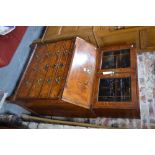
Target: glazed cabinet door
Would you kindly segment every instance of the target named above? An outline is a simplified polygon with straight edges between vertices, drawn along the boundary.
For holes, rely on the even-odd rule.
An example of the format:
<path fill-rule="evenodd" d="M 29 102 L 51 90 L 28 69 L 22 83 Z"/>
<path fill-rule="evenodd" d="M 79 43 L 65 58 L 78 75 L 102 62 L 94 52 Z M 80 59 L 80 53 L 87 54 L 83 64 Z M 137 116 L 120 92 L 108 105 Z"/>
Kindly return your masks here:
<path fill-rule="evenodd" d="M 116 73 L 115 75 L 109 75 L 111 74 L 104 76 L 104 75 L 97 78 L 97 86 L 98 84 L 97 90 L 97 94 L 96 100 L 95 107 L 114 108 L 133 108 L 135 105 L 137 100 L 136 99 L 137 97 L 136 78 L 134 75 L 134 74 L 125 73 L 121 73 L 121 74 Z"/>
<path fill-rule="evenodd" d="M 100 109 L 105 108 L 120 109 L 132 109 L 137 108 L 138 104 L 137 82 L 137 74 L 136 53 L 136 49 L 132 46 L 118 46 L 110 48 L 109 48 L 101 50 L 101 51 L 98 57 L 99 58 L 96 76 L 96 80 L 94 92 L 94 103 L 93 108 L 95 109 L 102 108 Z"/>

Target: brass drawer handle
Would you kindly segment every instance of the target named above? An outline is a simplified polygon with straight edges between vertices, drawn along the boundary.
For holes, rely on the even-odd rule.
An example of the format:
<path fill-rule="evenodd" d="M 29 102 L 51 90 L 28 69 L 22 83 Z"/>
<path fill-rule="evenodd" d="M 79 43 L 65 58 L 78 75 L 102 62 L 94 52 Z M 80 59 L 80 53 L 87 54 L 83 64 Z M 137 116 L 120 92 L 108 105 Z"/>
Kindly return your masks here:
<path fill-rule="evenodd" d="M 27 80 L 26 82 L 25 80 L 25 84 L 27 87 L 30 83 L 31 85 L 31 82 Z"/>
<path fill-rule="evenodd" d="M 43 78 L 42 80 L 41 78 L 37 80 L 37 82 L 39 85 L 42 84 L 43 80 Z"/>
<path fill-rule="evenodd" d="M 52 80 L 52 78 L 48 78 L 50 79 L 47 79 L 47 83 L 50 84 Z"/>
<path fill-rule="evenodd" d="M 55 64 L 54 63 L 53 68 L 59 68 L 57 69 L 64 67 L 64 64 Z"/>
<path fill-rule="evenodd" d="M 55 80 L 57 84 L 60 84 L 61 79 L 57 78 Z"/>
<path fill-rule="evenodd" d="M 66 56 L 67 56 L 71 54 L 72 53 L 68 50 L 66 50 L 62 53 Z"/>
<path fill-rule="evenodd" d="M 54 56 L 54 52 L 50 51 L 52 52 L 48 52 L 45 54 L 47 57 Z"/>
<path fill-rule="evenodd" d="M 64 66 L 64 64 L 59 64 L 59 68 L 65 67 Z"/>
<path fill-rule="evenodd" d="M 49 64 L 46 64 L 44 68 L 46 72 L 47 70 L 48 72 L 49 66 Z"/>
<path fill-rule="evenodd" d="M 58 64 L 54 64 L 53 67 L 53 68 L 57 68 L 58 66 Z"/>
<path fill-rule="evenodd" d="M 37 55 L 36 53 L 35 58 L 38 59 L 39 57 L 38 53 Z"/>
<path fill-rule="evenodd" d="M 60 84 L 61 81 L 66 79 L 63 77 L 59 77 L 54 80 L 57 82 L 55 83 Z"/>

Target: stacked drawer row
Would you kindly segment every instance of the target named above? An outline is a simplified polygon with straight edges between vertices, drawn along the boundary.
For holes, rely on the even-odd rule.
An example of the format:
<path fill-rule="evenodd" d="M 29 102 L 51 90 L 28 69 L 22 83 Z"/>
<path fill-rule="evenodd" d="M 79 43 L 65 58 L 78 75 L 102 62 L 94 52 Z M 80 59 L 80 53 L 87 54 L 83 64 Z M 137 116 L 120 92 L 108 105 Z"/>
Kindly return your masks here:
<path fill-rule="evenodd" d="M 20 84 L 17 95 L 17 98 L 57 98 L 61 96 L 62 94 L 63 85 L 64 86 L 67 74 L 71 60 L 72 56 L 73 40 L 68 40 L 66 41 L 61 41 L 54 43 L 40 44 L 36 45 L 35 50 L 34 48 L 34 53 L 25 73 L 22 80 L 23 82 Z"/>

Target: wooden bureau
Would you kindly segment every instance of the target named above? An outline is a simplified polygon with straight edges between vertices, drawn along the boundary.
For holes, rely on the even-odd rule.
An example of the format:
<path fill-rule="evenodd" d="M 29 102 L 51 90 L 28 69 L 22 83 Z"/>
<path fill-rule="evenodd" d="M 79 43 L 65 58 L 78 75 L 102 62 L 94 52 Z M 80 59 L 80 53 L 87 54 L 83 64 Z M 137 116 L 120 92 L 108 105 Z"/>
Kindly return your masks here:
<path fill-rule="evenodd" d="M 138 96 L 138 92 L 136 58 L 136 49 L 132 46 L 117 46 L 106 49 L 100 49 L 79 37 L 68 39 L 51 42 L 41 43 L 36 44 L 26 69 L 12 98 L 12 101 L 32 111 L 33 113 L 41 115 L 47 115 L 71 117 L 96 117 L 100 116 L 113 117 L 127 117 L 136 118 L 140 117 L 139 113 Z M 107 74 L 104 76 L 104 72 L 111 72 Z"/>
<path fill-rule="evenodd" d="M 92 112 L 88 111 L 91 107 L 92 94 L 93 88 L 93 82 L 95 77 L 96 65 L 96 47 L 87 42 L 80 38 L 77 37 L 72 39 L 42 44 L 37 44 L 34 50 L 27 67 L 18 86 L 14 96 L 12 100 L 34 112 L 41 114 L 50 115 L 76 116 L 80 117 L 82 116 L 86 117 L 94 116 Z"/>

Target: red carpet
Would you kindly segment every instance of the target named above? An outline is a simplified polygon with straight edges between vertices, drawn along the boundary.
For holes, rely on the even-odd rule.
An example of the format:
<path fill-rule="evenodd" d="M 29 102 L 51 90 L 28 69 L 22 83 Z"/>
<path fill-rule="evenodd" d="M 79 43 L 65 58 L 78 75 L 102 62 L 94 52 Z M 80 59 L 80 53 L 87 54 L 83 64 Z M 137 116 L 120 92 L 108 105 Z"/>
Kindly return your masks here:
<path fill-rule="evenodd" d="M 14 30 L 8 34 L 4 36 L 0 36 L 0 67 L 8 65 L 12 58 L 17 48 L 20 43 L 20 41 L 21 41 L 24 34 L 26 32 L 27 26 L 18 26 L 14 29 L 16 30 Z"/>

